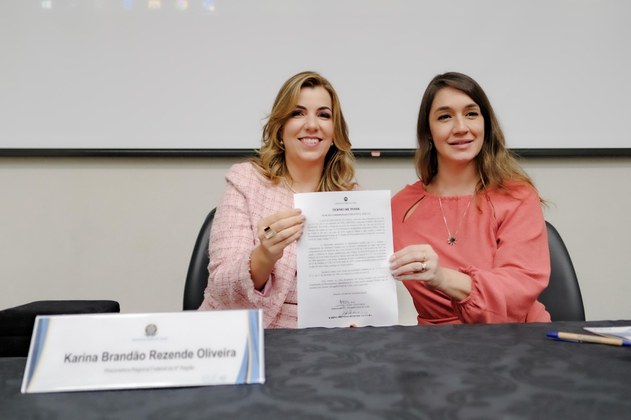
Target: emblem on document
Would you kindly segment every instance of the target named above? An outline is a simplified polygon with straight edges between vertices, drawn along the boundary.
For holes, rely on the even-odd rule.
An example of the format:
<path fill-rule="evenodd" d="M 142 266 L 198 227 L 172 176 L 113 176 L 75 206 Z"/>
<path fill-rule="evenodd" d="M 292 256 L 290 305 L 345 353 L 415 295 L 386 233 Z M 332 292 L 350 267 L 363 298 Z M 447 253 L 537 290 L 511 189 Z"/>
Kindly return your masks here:
<path fill-rule="evenodd" d="M 345 196 L 344 199 L 345 202 L 348 201 L 348 197 Z"/>
<path fill-rule="evenodd" d="M 157 326 L 154 324 L 148 324 L 145 328 L 145 332 L 146 336 L 155 336 L 157 332 Z"/>

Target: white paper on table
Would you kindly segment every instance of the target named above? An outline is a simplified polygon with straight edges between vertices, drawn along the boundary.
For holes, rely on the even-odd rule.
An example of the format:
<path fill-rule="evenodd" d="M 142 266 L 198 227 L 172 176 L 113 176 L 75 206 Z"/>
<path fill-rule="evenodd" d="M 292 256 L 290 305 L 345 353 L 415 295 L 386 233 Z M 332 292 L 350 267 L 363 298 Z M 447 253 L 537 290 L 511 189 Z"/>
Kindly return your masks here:
<path fill-rule="evenodd" d="M 393 254 L 392 223 L 389 191 L 342 191 L 336 192 L 301 193 L 294 195 L 294 206 L 301 209 L 306 219 L 304 232 L 297 245 L 298 308 L 298 327 L 347 327 L 353 324 L 360 326 L 384 326 L 398 324 L 398 307 L 395 281 L 390 272 L 388 259 Z"/>
<path fill-rule="evenodd" d="M 620 326 L 616 327 L 584 327 L 585 330 L 602 336 L 615 338 L 619 338 L 631 343 L 631 326 Z"/>

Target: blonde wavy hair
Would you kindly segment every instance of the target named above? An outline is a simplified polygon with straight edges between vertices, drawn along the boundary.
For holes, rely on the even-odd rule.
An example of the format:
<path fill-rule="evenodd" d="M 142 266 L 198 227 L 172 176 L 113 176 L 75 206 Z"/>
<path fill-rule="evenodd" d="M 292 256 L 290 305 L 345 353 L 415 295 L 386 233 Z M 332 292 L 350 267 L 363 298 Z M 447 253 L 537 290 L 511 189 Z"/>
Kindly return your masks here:
<path fill-rule="evenodd" d="M 520 166 L 512 152 L 506 148 L 504 135 L 488 98 L 484 91 L 477 82 L 465 74 L 454 72 L 448 72 L 434 77 L 426 89 L 421 102 L 417 125 L 417 137 L 418 145 L 415 156 L 415 163 L 418 176 L 426 185 L 432 182 L 438 171 L 438 161 L 436 149 L 433 145 L 429 122 L 429 114 L 436 95 L 442 88 L 450 87 L 461 91 L 470 97 L 480 108 L 484 121 L 485 132 L 482 148 L 476 158 L 477 167 L 479 178 L 476 188 L 476 192 L 484 191 L 490 188 L 496 188 L 500 190 L 506 190 L 505 181 L 515 181 L 525 183 L 536 189 L 532 180 Z"/>
<path fill-rule="evenodd" d="M 260 172 L 275 184 L 279 183 L 283 177 L 291 178 L 286 164 L 284 147 L 282 143 L 282 133 L 284 125 L 291 116 L 297 104 L 301 89 L 308 88 L 323 87 L 330 95 L 332 104 L 333 138 L 333 143 L 326 156 L 322 175 L 316 191 L 331 191 L 350 190 L 355 187 L 354 158 L 351 149 L 351 144 L 346 123 L 342 113 L 338 96 L 329 81 L 315 72 L 307 71 L 296 74 L 286 81 L 279 91 L 274 102 L 271 112 L 263 129 L 261 148 L 257 152 L 257 156 L 250 160 Z"/>

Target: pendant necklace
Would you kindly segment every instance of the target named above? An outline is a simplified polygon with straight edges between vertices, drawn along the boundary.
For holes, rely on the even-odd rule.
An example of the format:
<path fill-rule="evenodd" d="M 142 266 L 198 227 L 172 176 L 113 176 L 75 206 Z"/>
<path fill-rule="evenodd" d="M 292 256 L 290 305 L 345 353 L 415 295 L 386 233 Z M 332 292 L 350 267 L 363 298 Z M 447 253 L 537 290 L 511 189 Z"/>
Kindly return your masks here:
<path fill-rule="evenodd" d="M 448 234 L 447 243 L 451 246 L 455 246 L 457 242 L 457 236 L 463 221 L 465 218 L 471 203 L 473 196 L 469 201 L 465 210 L 459 222 L 456 230 L 453 235 L 452 235 L 447 222 L 443 207 L 441 198 L 438 197 L 440 207 L 445 226 Z"/>

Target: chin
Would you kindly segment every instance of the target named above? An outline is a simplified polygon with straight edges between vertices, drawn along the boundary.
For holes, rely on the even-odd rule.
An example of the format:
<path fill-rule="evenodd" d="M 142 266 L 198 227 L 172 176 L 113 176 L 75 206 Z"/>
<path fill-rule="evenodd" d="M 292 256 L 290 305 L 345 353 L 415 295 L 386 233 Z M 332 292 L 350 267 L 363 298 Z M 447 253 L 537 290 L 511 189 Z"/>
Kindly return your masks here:
<path fill-rule="evenodd" d="M 308 154 L 306 155 L 301 155 L 299 158 L 300 161 L 306 163 L 324 163 L 326 155 L 324 154 L 316 154 L 318 155 L 312 154 Z"/>

